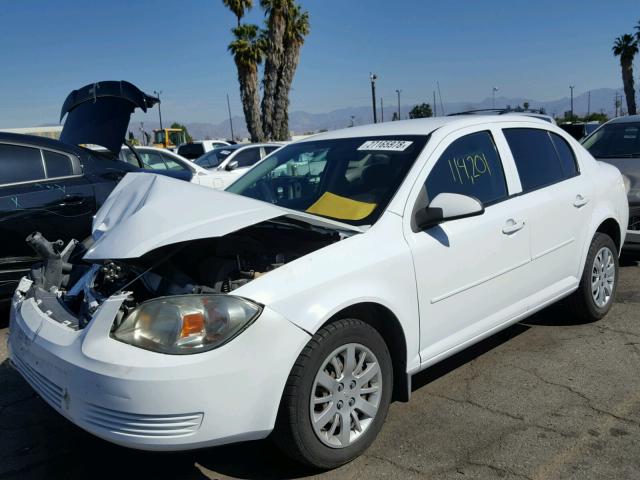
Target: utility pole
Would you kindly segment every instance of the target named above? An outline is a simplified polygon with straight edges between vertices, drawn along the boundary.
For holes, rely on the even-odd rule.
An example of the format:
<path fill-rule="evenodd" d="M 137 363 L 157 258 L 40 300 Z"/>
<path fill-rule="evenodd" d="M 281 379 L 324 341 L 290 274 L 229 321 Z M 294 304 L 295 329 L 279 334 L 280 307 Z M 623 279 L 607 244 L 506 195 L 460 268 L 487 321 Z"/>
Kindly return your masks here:
<path fill-rule="evenodd" d="M 381 122 L 384 123 L 384 112 L 383 99 L 381 96 L 380 100 L 381 110 Z"/>
<path fill-rule="evenodd" d="M 371 88 L 372 96 L 373 119 L 373 123 L 377 123 L 377 112 L 376 103 L 375 86 L 375 82 L 377 79 L 377 75 L 372 73 L 370 73 Z"/>
<path fill-rule="evenodd" d="M 434 89 L 433 91 L 433 116 L 435 117 L 439 116 L 437 114 L 436 93 Z"/>
<path fill-rule="evenodd" d="M 227 92 L 226 97 L 227 101 L 229 118 L 231 134 L 231 139 L 233 142 L 234 138 L 234 135 L 232 119 L 230 107 L 230 105 L 229 96 Z"/>
<path fill-rule="evenodd" d="M 397 89 L 396 88 L 397 98 L 397 110 L 398 120 L 401 120 L 401 109 L 400 98 L 401 90 Z"/>
<path fill-rule="evenodd" d="M 574 111 L 573 92 L 575 86 L 570 86 L 571 98 L 570 109 L 571 121 L 573 121 L 574 117 Z"/>
<path fill-rule="evenodd" d="M 588 97 L 587 114 L 587 119 L 590 115 L 590 91 L 588 91 Z"/>
<path fill-rule="evenodd" d="M 495 109 L 495 95 L 498 90 L 498 88 L 494 86 L 492 88 L 492 109 Z"/>
<path fill-rule="evenodd" d="M 158 100 L 159 121 L 161 130 L 163 129 L 162 122 L 161 107 L 161 103 L 160 96 L 162 93 L 162 91 L 158 91 L 160 92 L 154 90 L 154 94 L 155 94 Z M 167 139 L 164 139 L 165 147 Z"/>
<path fill-rule="evenodd" d="M 440 103 L 441 104 L 442 116 L 446 116 L 446 111 L 445 113 L 443 102 L 440 88 L 439 81 L 437 81 L 437 87 Z"/>

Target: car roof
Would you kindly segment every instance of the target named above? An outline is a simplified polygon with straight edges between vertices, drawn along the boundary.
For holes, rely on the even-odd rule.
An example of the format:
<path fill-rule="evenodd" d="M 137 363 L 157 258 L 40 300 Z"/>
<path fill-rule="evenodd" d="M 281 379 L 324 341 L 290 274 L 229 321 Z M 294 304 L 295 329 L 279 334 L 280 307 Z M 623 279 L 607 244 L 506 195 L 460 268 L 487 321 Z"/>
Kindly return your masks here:
<path fill-rule="evenodd" d="M 640 115 L 627 115 L 629 116 L 625 116 L 617 117 L 609 121 L 608 123 L 640 123 Z"/>
<path fill-rule="evenodd" d="M 57 140 L 40 136 L 14 133 L 4 132 L 0 132 L 0 143 L 17 143 L 30 145 L 39 148 L 48 148 L 56 150 L 64 150 L 76 153 L 78 155 L 82 154 L 83 150 L 76 146 L 67 144 Z"/>
<path fill-rule="evenodd" d="M 523 114 L 503 115 L 472 115 L 462 115 L 435 117 L 387 122 L 351 127 L 317 134 L 298 141 L 295 143 L 329 139 L 400 135 L 427 135 L 444 126 L 456 126 L 460 128 L 478 125 L 519 121 L 523 121 L 549 127 L 554 125 L 542 119 Z"/>

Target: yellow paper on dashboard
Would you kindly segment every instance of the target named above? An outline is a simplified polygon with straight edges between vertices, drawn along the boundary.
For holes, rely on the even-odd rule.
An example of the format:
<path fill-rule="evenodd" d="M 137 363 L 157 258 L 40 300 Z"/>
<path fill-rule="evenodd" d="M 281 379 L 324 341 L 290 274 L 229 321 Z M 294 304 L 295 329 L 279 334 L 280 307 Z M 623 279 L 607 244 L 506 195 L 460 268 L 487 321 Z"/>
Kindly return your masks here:
<path fill-rule="evenodd" d="M 306 212 L 343 220 L 349 220 L 356 221 L 368 217 L 376 207 L 378 205 L 374 203 L 368 203 L 354 200 L 334 194 L 326 191 L 317 201 L 306 210 Z"/>

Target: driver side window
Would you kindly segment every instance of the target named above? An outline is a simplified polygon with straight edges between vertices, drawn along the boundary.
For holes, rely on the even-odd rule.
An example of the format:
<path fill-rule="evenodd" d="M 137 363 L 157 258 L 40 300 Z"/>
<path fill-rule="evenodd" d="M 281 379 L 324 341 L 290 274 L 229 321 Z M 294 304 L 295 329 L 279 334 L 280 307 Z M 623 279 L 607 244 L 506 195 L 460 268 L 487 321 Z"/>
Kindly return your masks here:
<path fill-rule="evenodd" d="M 477 198 L 486 206 L 501 201 L 508 197 L 508 192 L 502 164 L 490 132 L 484 131 L 464 136 L 456 140 L 449 146 L 438 160 L 427 178 L 425 186 L 429 200 L 433 199 L 440 193 L 457 193 Z"/>

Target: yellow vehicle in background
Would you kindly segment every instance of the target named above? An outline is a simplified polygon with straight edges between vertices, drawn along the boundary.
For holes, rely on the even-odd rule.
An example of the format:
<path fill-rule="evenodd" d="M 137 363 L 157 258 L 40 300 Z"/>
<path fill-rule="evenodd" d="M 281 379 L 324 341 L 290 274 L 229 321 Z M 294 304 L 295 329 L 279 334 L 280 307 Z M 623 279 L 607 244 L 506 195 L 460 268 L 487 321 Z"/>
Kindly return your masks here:
<path fill-rule="evenodd" d="M 153 129 L 154 137 L 153 146 L 163 148 L 174 149 L 187 142 L 186 133 L 184 129 L 178 128 L 165 128 L 161 129 Z"/>

